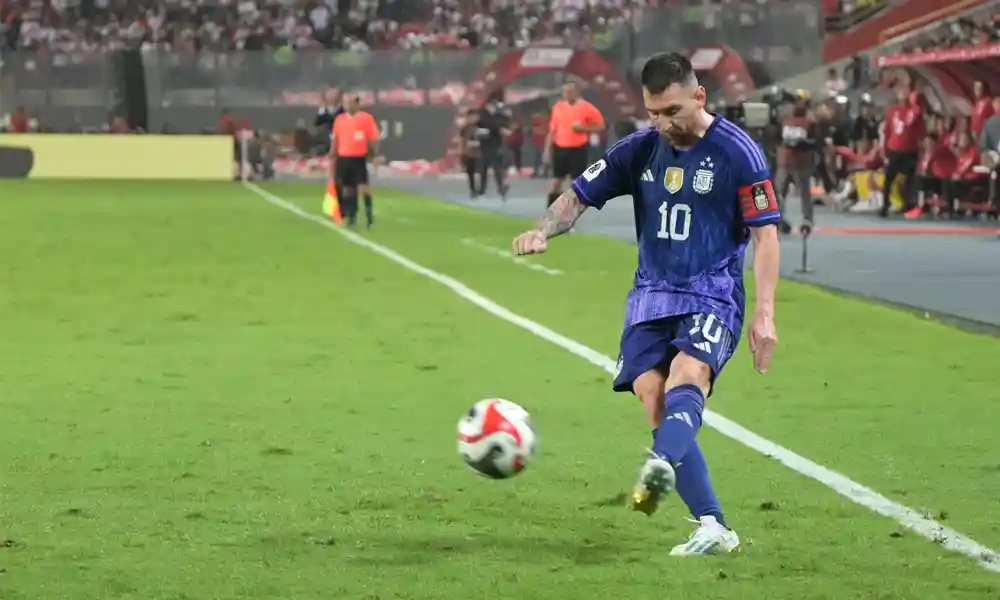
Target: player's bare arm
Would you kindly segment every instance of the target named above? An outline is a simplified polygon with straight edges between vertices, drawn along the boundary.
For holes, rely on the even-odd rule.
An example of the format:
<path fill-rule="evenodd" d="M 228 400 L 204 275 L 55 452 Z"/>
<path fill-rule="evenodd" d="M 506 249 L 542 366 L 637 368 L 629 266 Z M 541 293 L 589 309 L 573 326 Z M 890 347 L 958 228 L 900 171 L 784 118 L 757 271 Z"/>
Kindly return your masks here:
<path fill-rule="evenodd" d="M 768 370 L 774 349 L 778 342 L 774 319 L 775 293 L 779 277 L 780 257 L 780 247 L 776 225 L 767 225 L 762 227 L 751 228 L 754 247 L 754 274 L 756 286 L 756 303 L 750 326 L 748 339 L 753 356 L 755 369 L 763 374 Z"/>
<path fill-rule="evenodd" d="M 518 236 L 513 242 L 513 250 L 515 254 L 520 255 L 544 252 L 547 248 L 547 240 L 568 232 L 587 208 L 572 189 L 566 189 L 549 208 L 533 229 Z"/>

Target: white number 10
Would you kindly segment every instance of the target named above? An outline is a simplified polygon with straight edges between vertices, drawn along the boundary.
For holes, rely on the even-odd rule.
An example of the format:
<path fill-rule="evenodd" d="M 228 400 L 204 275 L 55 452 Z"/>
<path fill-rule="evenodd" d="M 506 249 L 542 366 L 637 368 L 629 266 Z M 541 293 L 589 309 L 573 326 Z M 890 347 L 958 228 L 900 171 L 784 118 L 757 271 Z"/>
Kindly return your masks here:
<path fill-rule="evenodd" d="M 658 210 L 661 217 L 659 230 L 656 236 L 661 239 L 670 239 L 676 241 L 682 241 L 688 239 L 690 231 L 692 216 L 691 206 L 684 204 L 676 204 L 669 206 L 667 202 L 663 202 Z"/>

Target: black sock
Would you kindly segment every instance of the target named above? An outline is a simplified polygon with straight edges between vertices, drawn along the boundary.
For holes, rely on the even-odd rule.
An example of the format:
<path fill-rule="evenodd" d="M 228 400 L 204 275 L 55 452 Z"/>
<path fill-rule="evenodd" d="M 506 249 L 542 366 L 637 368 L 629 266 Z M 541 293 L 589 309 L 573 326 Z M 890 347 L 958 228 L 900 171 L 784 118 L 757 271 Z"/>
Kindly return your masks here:
<path fill-rule="evenodd" d="M 366 217 L 367 221 L 369 224 L 373 222 L 373 208 L 372 197 L 370 193 L 365 194 L 363 198 Z"/>

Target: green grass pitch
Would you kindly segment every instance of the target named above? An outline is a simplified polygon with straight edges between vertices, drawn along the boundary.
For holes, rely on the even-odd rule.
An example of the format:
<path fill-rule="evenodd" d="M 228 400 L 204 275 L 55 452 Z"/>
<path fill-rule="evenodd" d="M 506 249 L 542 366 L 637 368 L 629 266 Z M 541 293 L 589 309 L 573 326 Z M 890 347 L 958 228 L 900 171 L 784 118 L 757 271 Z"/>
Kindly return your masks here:
<path fill-rule="evenodd" d="M 238 184 L 0 182 L 0 458 L 0 599 L 268 600 L 576 600 L 601 597 L 758 600 L 879 599 L 936 600 L 1000 598 L 1000 576 L 903 528 L 777 462 L 707 428 L 701 436 L 728 518 L 745 540 L 743 554 L 715 559 L 672 559 L 666 553 L 691 531 L 680 501 L 673 497 L 653 519 L 628 512 L 621 505 L 649 439 L 643 412 L 631 396 L 611 393 L 608 373 L 460 298 L 447 288 L 271 204 Z M 711 408 L 766 437 L 936 519 L 991 548 L 1000 548 L 999 340 L 954 329 L 887 308 L 835 296 L 786 281 L 779 288 L 777 321 L 782 342 L 771 374 L 754 375 L 744 345 L 720 381 Z M 614 357 L 636 252 L 629 244 L 583 235 L 556 240 L 549 254 L 529 259 L 557 276 L 482 250 L 505 247 L 525 222 L 378 189 L 379 229 L 360 234 L 463 283 L 506 308 Z M 495 396 L 509 398 L 533 411 L 542 451 L 523 476 L 501 483 L 477 477 L 456 456 L 456 420 L 475 400 Z M 321 185 L 270 184 L 268 191 L 318 213 Z"/>

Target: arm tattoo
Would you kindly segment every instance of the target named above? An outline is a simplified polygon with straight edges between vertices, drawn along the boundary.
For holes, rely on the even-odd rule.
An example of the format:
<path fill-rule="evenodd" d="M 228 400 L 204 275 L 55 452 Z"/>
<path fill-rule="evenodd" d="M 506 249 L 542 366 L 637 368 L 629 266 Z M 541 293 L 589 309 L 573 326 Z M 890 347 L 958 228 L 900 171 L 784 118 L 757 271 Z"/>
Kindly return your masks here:
<path fill-rule="evenodd" d="M 558 198 L 549 208 L 546 213 L 538 223 L 537 230 L 543 233 L 548 239 L 568 232 L 583 213 L 587 207 L 581 203 L 577 195 L 571 188 L 561 194 Z"/>

